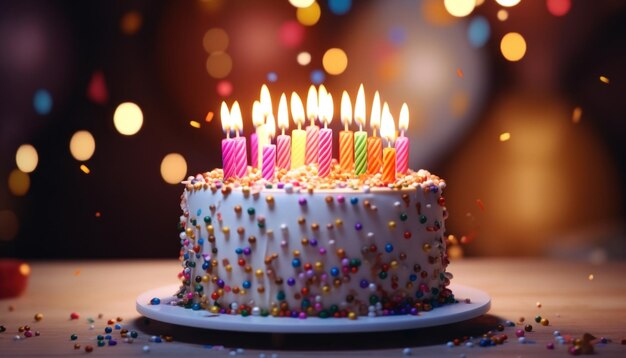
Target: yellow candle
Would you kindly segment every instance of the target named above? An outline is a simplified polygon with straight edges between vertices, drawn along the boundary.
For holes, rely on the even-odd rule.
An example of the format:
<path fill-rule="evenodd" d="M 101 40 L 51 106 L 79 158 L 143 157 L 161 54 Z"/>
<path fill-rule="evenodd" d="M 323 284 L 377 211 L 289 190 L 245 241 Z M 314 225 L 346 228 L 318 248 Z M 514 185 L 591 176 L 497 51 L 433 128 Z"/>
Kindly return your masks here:
<path fill-rule="evenodd" d="M 307 131 L 300 129 L 305 120 L 303 103 L 297 93 L 292 92 L 291 99 L 291 109 L 293 121 L 294 121 L 298 128 L 293 130 L 291 135 L 292 137 L 291 160 L 291 169 L 295 169 L 305 165 L 306 132 Z"/>

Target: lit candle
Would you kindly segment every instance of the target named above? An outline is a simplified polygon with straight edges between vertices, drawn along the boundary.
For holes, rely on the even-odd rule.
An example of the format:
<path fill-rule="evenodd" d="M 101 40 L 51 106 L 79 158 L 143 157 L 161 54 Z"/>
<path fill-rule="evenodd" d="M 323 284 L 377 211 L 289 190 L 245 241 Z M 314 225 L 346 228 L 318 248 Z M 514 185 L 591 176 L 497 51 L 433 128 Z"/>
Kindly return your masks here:
<path fill-rule="evenodd" d="M 272 115 L 272 102 L 268 87 L 264 84 L 261 88 L 260 97 L 260 111 L 262 115 L 261 123 L 265 123 L 269 115 Z M 269 143 L 265 125 L 261 125 L 257 127 L 258 145 L 258 152 L 261 153 L 265 145 Z M 258 167 L 261 168 L 262 158 L 259 158 Z"/>
<path fill-rule="evenodd" d="M 382 180 L 384 184 L 390 184 L 395 182 L 396 178 L 396 150 L 392 146 L 394 140 L 396 135 L 395 130 L 395 125 L 387 103 L 385 102 L 383 106 L 382 116 L 381 135 L 387 140 L 387 146 L 383 151 Z"/>
<path fill-rule="evenodd" d="M 275 176 L 276 156 L 276 146 L 271 143 L 271 138 L 273 138 L 275 134 L 275 121 L 273 115 L 270 113 L 266 120 L 265 124 L 267 132 L 267 144 L 264 145 L 262 151 L 262 177 L 267 181 L 273 181 Z"/>
<path fill-rule="evenodd" d="M 367 133 L 363 130 L 363 126 L 365 123 L 365 102 L 363 85 L 361 84 L 358 91 L 355 104 L 355 119 L 359 126 L 359 130 L 354 134 L 355 148 L 355 175 L 360 175 L 365 173 L 367 169 Z"/>
<path fill-rule="evenodd" d="M 306 127 L 306 139 L 305 160 L 305 164 L 308 165 L 318 162 L 319 131 L 319 127 L 314 123 L 318 116 L 318 99 L 315 87 L 312 85 L 309 89 L 307 100 L 307 115 L 310 122 L 310 125 Z"/>
<path fill-rule="evenodd" d="M 230 115 L 228 107 L 225 102 L 222 102 L 221 109 L 221 121 L 223 130 L 226 134 L 226 138 L 222 140 L 222 155 L 223 175 L 223 179 L 226 180 L 230 178 L 234 175 L 234 163 L 233 159 L 234 153 L 234 147 L 235 141 L 230 138 L 231 122 Z"/>
<path fill-rule="evenodd" d="M 246 138 L 239 135 L 243 130 L 243 124 L 241 110 L 237 101 L 235 101 L 231 109 L 230 114 L 231 124 L 236 135 L 234 147 L 234 156 L 233 161 L 234 171 L 234 175 L 242 179 L 247 173 L 247 155 Z"/>
<path fill-rule="evenodd" d="M 287 104 L 286 95 L 283 93 L 280 98 L 278 109 L 278 115 L 277 119 L 278 125 L 281 130 L 281 134 L 277 138 L 277 165 L 279 169 L 289 170 L 291 167 L 291 137 L 284 134 L 289 125 L 288 111 Z"/>
<path fill-rule="evenodd" d="M 255 128 L 255 133 L 251 134 L 250 139 L 250 149 L 251 157 L 250 162 L 252 167 L 255 168 L 259 166 L 259 134 L 266 136 L 264 125 L 264 119 L 260 102 L 258 101 L 254 101 L 252 109 L 252 121 Z"/>
<path fill-rule="evenodd" d="M 405 136 L 405 132 L 408 128 L 409 116 L 409 112 L 408 107 L 406 103 L 404 103 L 401 108 L 398 125 L 400 132 L 400 137 L 396 139 L 395 145 L 396 153 L 396 173 L 404 175 L 408 172 L 409 154 L 409 149 L 410 143 L 409 138 Z"/>
<path fill-rule="evenodd" d="M 328 126 L 332 120 L 334 108 L 333 102 L 331 94 L 325 92 L 324 97 L 320 97 L 319 104 L 320 104 L 319 108 L 320 118 L 325 127 L 320 130 L 319 141 L 319 155 L 318 162 L 319 160 L 318 176 L 322 177 L 326 177 L 330 174 L 332 155 L 332 129 L 328 128 Z"/>
<path fill-rule="evenodd" d="M 380 128 L 381 120 L 381 116 L 380 97 L 377 90 L 374 97 L 370 119 L 370 126 L 372 129 L 373 135 L 367 139 L 367 148 L 368 174 L 373 175 L 380 172 L 382 163 L 382 139 L 376 136 L 376 131 Z"/>
<path fill-rule="evenodd" d="M 340 167 L 342 172 L 352 172 L 354 161 L 354 139 L 353 132 L 348 129 L 352 121 L 353 114 L 352 111 L 352 107 L 348 93 L 345 90 L 342 95 L 341 104 L 341 120 L 344 126 L 344 130 L 339 132 L 339 157 Z"/>
<path fill-rule="evenodd" d="M 291 168 L 296 169 L 305 165 L 306 131 L 301 129 L 301 127 L 305 120 L 304 108 L 301 100 L 297 93 L 292 92 L 291 99 L 291 111 L 293 120 L 298 128 L 293 130 L 291 135 L 292 139 L 291 158 Z"/>

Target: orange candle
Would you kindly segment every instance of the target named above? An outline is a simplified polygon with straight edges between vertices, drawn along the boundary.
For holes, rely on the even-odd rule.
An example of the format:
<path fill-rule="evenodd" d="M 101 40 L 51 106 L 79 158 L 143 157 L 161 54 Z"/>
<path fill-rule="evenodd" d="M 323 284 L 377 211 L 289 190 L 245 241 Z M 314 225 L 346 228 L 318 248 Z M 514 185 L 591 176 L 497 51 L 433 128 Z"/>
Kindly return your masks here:
<path fill-rule="evenodd" d="M 396 150 L 392 146 L 395 136 L 395 125 L 387 103 L 384 103 L 382 114 L 381 135 L 387 140 L 387 146 L 383 151 L 382 178 L 383 184 L 391 184 L 396 182 Z"/>
<path fill-rule="evenodd" d="M 370 126 L 373 131 L 372 137 L 367 138 L 367 170 L 368 174 L 373 175 L 380 172 L 382 164 L 382 142 L 381 138 L 377 137 L 377 131 L 380 127 L 381 123 L 381 117 L 380 96 L 377 90 L 373 101 L 370 119 Z"/>
<path fill-rule="evenodd" d="M 345 129 L 339 133 L 339 151 L 340 167 L 342 172 L 350 172 L 353 170 L 354 158 L 354 139 L 353 132 L 348 129 L 349 125 L 351 124 L 353 115 L 352 112 L 352 107 L 348 93 L 345 90 L 342 95 L 341 106 L 341 119 Z"/>

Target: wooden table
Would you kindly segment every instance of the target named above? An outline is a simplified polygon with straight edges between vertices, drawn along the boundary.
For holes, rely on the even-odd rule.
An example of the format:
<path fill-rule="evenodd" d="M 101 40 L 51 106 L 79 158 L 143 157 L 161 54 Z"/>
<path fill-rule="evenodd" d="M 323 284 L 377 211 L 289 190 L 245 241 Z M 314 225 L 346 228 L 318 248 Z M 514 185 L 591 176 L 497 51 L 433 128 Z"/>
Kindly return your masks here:
<path fill-rule="evenodd" d="M 179 265 L 175 260 L 142 261 L 105 261 L 33 262 L 29 288 L 21 298 L 0 300 L 0 323 L 8 329 L 0 335 L 0 356 L 39 355 L 85 355 L 85 345 L 94 346 L 93 355 L 144 355 L 143 347 L 148 344 L 151 355 L 183 355 L 228 356 L 237 348 L 243 349 L 239 355 L 258 357 L 262 352 L 268 358 L 277 353 L 278 357 L 295 356 L 317 356 L 322 352 L 327 356 L 403 356 L 403 350 L 410 347 L 412 355 L 445 356 L 567 356 L 566 350 L 572 345 L 560 345 L 554 341 L 553 333 L 556 329 L 563 335 L 581 337 L 585 332 L 610 339 L 610 343 L 594 345 L 599 357 L 626 356 L 626 346 L 621 342 L 626 336 L 626 262 L 595 265 L 578 262 L 521 259 L 468 259 L 453 262 L 450 267 L 455 282 L 485 290 L 492 296 L 492 308 L 489 314 L 466 322 L 435 328 L 382 333 L 318 335 L 277 335 L 224 332 L 181 327 L 144 319 L 135 311 L 135 296 L 150 289 L 175 283 Z M 506 320 L 517 321 L 521 316 L 533 325 L 533 331 L 525 336 L 533 343 L 520 344 L 515 336 L 515 330 L 522 326 L 504 328 L 509 338 L 504 344 L 491 347 L 446 346 L 446 342 L 465 336 L 479 337 Z M 122 318 L 123 327 L 140 333 L 134 343 L 126 343 L 120 338 L 116 346 L 97 347 L 95 337 L 102 333 L 108 319 Z M 19 326 L 30 325 L 32 331 L 40 330 L 41 336 L 14 340 Z M 173 336 L 173 342 L 154 343 L 149 341 L 153 335 Z M 536 314 L 549 319 L 550 326 L 541 326 L 533 321 Z M 548 342 L 555 342 L 554 352 L 545 348 Z M 36 312 L 45 316 L 38 323 L 34 320 Z M 80 319 L 69 320 L 72 312 L 79 313 Z M 91 330 L 87 318 L 95 319 Z M 72 334 L 79 336 L 76 341 L 69 340 Z M 113 330 L 113 337 L 120 337 L 119 331 Z M 75 350 L 74 343 L 79 343 L 82 348 Z"/>

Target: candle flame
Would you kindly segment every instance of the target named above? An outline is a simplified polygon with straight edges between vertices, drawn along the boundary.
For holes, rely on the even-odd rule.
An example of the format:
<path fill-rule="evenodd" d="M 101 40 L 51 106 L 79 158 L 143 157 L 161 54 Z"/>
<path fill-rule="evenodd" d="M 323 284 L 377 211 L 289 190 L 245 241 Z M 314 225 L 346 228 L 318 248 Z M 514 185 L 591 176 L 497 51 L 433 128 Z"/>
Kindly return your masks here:
<path fill-rule="evenodd" d="M 266 128 L 267 133 L 268 137 L 270 140 L 275 137 L 276 131 L 276 125 L 274 116 L 270 113 L 266 118 L 265 128 Z"/>
<path fill-rule="evenodd" d="M 388 105 L 386 101 L 383 106 L 382 115 L 382 121 L 380 131 L 381 136 L 385 138 L 388 142 L 390 146 L 393 141 L 394 141 L 396 136 L 395 124 Z"/>
<path fill-rule="evenodd" d="M 381 111 L 380 96 L 378 91 L 376 91 L 374 96 L 370 118 L 370 127 L 375 130 L 380 128 L 381 124 Z"/>
<path fill-rule="evenodd" d="M 407 103 L 403 103 L 400 113 L 398 126 L 401 131 L 405 131 L 408 129 L 409 119 L 409 111 Z"/>
<path fill-rule="evenodd" d="M 328 92 L 323 84 L 322 83 L 319 87 L 318 92 L 318 114 L 320 118 L 321 118 L 323 114 L 321 110 L 327 95 L 328 95 Z"/>
<path fill-rule="evenodd" d="M 308 119 L 312 122 L 313 122 L 317 119 L 318 115 L 318 99 L 317 92 L 314 86 L 312 85 L 311 85 L 308 92 L 307 99 L 307 113 Z"/>
<path fill-rule="evenodd" d="M 289 124 L 288 112 L 287 101 L 285 93 L 282 93 L 282 94 L 279 101 L 278 112 L 277 116 L 278 127 L 282 129 L 283 131 L 288 128 Z"/>
<path fill-rule="evenodd" d="M 355 105 L 355 111 L 354 116 L 357 123 L 362 127 L 366 122 L 366 108 L 365 103 L 364 88 L 362 83 L 358 90 Z"/>
<path fill-rule="evenodd" d="M 238 101 L 235 101 L 232 106 L 231 108 L 230 115 L 230 120 L 232 128 L 233 128 L 237 135 L 242 134 L 240 133 L 243 129 L 243 124 L 241 110 Z"/>
<path fill-rule="evenodd" d="M 332 96 L 331 94 L 326 92 L 324 97 L 320 99 L 320 107 L 319 109 L 321 121 L 323 122 L 325 126 L 329 125 L 331 122 L 333 117 L 334 107 Z"/>
<path fill-rule="evenodd" d="M 254 126 L 257 127 L 263 125 L 265 121 L 265 118 L 264 118 L 262 106 L 260 102 L 255 100 L 253 104 L 252 111 L 252 121 Z"/>
<path fill-rule="evenodd" d="M 227 104 L 224 102 L 222 102 L 221 107 L 220 113 L 222 128 L 224 132 L 229 133 L 231 129 L 231 124 L 230 113 Z"/>
<path fill-rule="evenodd" d="M 261 88 L 260 97 L 260 102 L 262 110 L 263 116 L 268 117 L 271 113 L 272 115 L 272 102 L 270 93 L 268 88 L 267 85 L 263 84 Z"/>
<path fill-rule="evenodd" d="M 345 89 L 342 94 L 341 105 L 341 120 L 345 127 L 349 126 L 352 122 L 353 118 L 352 107 L 349 95 Z"/>
<path fill-rule="evenodd" d="M 305 120 L 304 108 L 302 101 L 299 96 L 296 92 L 292 92 L 291 97 L 291 111 L 293 120 L 298 127 L 303 124 Z"/>

